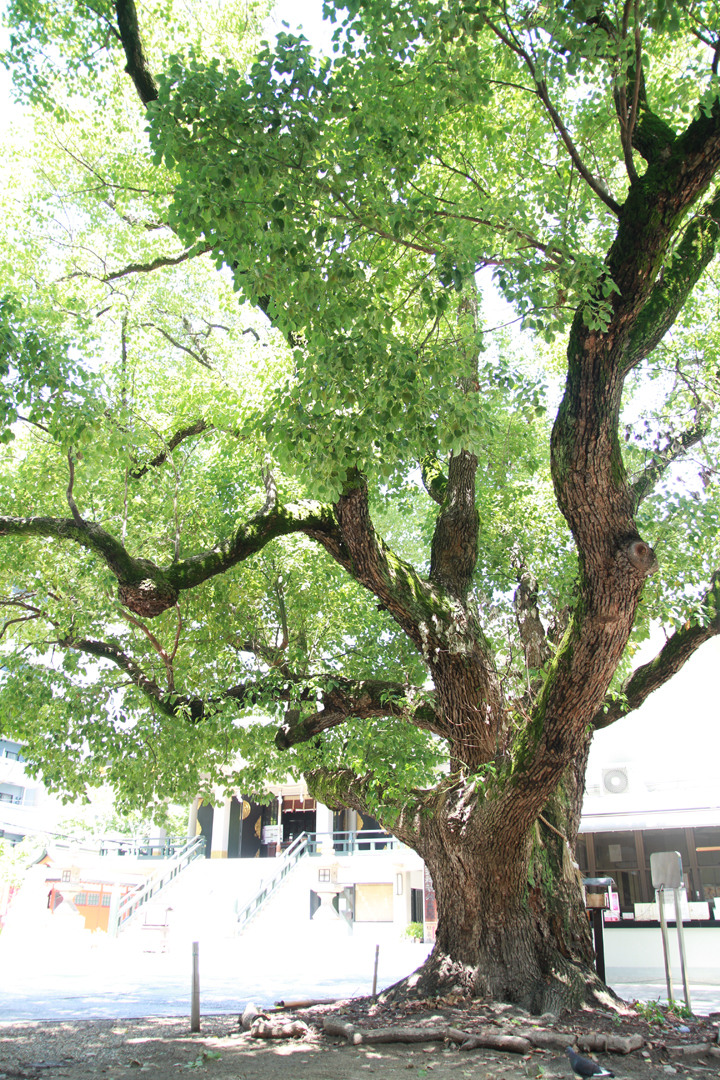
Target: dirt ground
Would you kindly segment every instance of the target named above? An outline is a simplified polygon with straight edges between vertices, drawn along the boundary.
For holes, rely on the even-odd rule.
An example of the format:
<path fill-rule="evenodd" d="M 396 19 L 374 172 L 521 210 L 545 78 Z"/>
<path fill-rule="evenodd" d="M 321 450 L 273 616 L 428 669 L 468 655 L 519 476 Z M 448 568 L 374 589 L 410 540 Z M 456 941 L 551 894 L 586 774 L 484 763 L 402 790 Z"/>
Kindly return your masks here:
<path fill-rule="evenodd" d="M 466 1076 L 488 1080 L 557 1080 L 573 1076 L 562 1049 L 535 1049 L 524 1055 L 481 1049 L 465 1051 L 447 1043 L 355 1045 L 323 1033 L 323 1018 L 330 1017 L 363 1029 L 394 1026 L 453 1026 L 466 1031 L 539 1032 L 538 1038 L 562 1042 L 566 1034 L 642 1035 L 644 1046 L 629 1054 L 603 1053 L 592 1055 L 619 1077 L 641 1080 L 670 1075 L 720 1076 L 720 1049 L 717 1045 L 719 1015 L 689 1020 L 667 1015 L 648 1019 L 628 1008 L 622 1016 L 603 1010 L 588 1010 L 563 1016 L 534 1018 L 509 1006 L 458 1002 L 415 1002 L 389 1007 L 363 999 L 281 1013 L 283 1018 L 304 1020 L 310 1032 L 300 1040 L 259 1040 L 241 1031 L 237 1016 L 203 1017 L 200 1035 L 191 1035 L 187 1018 L 153 1018 L 118 1021 L 30 1021 L 0 1024 L 0 1079 L 15 1080 L 85 1080 L 90 1077 L 131 1078 L 134 1070 L 150 1074 L 149 1080 L 178 1080 L 182 1070 L 192 1070 L 202 1080 L 361 1080 L 366 1074 L 377 1074 L 388 1080 L 410 1080 L 413 1076 L 433 1080 L 460 1080 Z"/>

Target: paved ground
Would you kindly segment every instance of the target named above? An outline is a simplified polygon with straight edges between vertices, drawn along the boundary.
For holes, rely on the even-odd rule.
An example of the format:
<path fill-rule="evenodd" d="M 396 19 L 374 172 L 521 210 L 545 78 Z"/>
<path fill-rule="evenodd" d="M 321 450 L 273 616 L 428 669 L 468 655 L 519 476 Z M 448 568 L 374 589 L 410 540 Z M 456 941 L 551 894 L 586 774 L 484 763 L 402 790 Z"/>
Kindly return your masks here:
<path fill-rule="evenodd" d="M 189 948 L 165 953 L 144 953 L 120 943 L 79 953 L 31 953 L 14 959 L 12 980 L 1 979 L 0 1019 L 122 1018 L 186 1014 L 189 1007 L 191 961 Z M 206 1013 L 239 1012 L 249 1000 L 266 1007 L 279 1000 L 360 996 L 372 992 L 375 942 L 323 941 L 308 934 L 304 940 L 259 942 L 249 936 L 200 946 L 201 1006 Z M 406 942 L 382 944 L 379 960 L 378 987 L 385 987 L 412 971 L 425 957 L 429 947 Z M 0 967 L 10 968 L 9 957 L 0 956 Z"/>
<path fill-rule="evenodd" d="M 189 1008 L 190 974 L 190 948 L 179 946 L 164 954 L 143 952 L 138 946 L 131 947 L 122 940 L 92 949 L 25 949 L 12 955 L 0 953 L 0 968 L 13 974 L 0 980 L 0 1020 L 116 1019 L 121 1018 L 187 1015 Z M 332 939 L 309 933 L 302 939 L 255 940 L 250 932 L 240 939 L 200 943 L 201 1007 L 205 1014 L 237 1013 L 249 1000 L 266 1007 L 279 1000 L 318 999 L 359 996 L 371 993 L 376 943 L 344 936 Z M 378 988 L 386 987 L 421 964 L 430 947 L 397 940 L 380 946 Z M 690 987 L 693 1010 L 702 1014 L 720 1010 L 720 986 Z M 629 999 L 666 999 L 664 982 L 649 984 L 615 985 L 616 992 Z"/>

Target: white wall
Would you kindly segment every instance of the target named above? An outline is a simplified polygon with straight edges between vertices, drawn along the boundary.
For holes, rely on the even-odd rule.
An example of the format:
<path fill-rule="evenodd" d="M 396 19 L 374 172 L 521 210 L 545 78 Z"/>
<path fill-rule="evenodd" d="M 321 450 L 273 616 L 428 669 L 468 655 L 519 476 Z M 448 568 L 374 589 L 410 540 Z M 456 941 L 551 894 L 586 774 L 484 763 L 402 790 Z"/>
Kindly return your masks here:
<path fill-rule="evenodd" d="M 664 980 L 665 976 L 661 931 L 659 927 L 606 927 L 604 933 L 605 954 L 607 981 L 612 986 L 613 982 L 639 982 L 649 980 Z M 689 982 L 720 985 L 720 928 L 710 927 L 684 927 L 684 934 Z M 674 982 L 681 986 L 681 972 L 676 927 L 668 927 L 671 965 Z"/>

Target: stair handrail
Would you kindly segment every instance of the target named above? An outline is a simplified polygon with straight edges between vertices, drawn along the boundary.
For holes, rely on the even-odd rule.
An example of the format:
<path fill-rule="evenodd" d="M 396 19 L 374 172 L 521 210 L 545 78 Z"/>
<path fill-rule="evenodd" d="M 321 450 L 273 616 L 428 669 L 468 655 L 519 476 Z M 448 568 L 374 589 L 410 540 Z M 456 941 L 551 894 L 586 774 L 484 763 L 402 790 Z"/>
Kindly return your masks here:
<path fill-rule="evenodd" d="M 120 930 L 124 930 L 130 921 L 144 904 L 155 896 L 172 881 L 196 859 L 205 854 L 205 837 L 200 835 L 187 840 L 171 859 L 165 860 L 139 885 L 120 900 L 114 912 L 111 909 L 109 921 L 109 932 L 112 937 Z"/>
<path fill-rule="evenodd" d="M 274 872 L 262 880 L 251 900 L 238 910 L 237 918 L 238 926 L 238 933 L 242 933 L 249 922 L 283 882 L 286 876 L 297 866 L 298 862 L 308 854 L 308 846 L 311 841 L 312 834 L 302 832 L 283 853 L 281 857 L 275 860 Z"/>

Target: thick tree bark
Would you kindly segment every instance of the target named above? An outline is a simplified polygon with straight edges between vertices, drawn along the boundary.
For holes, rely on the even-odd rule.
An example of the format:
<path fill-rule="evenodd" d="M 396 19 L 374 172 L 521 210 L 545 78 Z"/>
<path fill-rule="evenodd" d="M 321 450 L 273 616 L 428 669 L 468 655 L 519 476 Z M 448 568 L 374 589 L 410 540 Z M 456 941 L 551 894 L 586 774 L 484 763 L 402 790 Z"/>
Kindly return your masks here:
<path fill-rule="evenodd" d="M 379 817 L 383 823 L 424 858 L 434 884 L 438 915 L 437 940 L 429 958 L 421 968 L 386 992 L 387 996 L 427 997 L 455 993 L 514 1002 L 534 1013 L 554 1012 L 588 1003 L 610 1003 L 612 996 L 596 976 L 590 928 L 582 902 L 579 874 L 572 858 L 580 817 L 585 768 L 591 737 L 586 736 L 584 745 L 535 825 L 521 833 L 506 829 L 498 819 L 501 814 L 500 783 L 489 774 L 487 784 L 450 778 L 432 792 L 416 792 L 408 803 Z M 306 775 L 311 792 L 330 807 L 349 805 L 365 813 L 374 782 L 371 775 L 360 780 L 350 772 L 334 773 L 316 770 Z"/>

